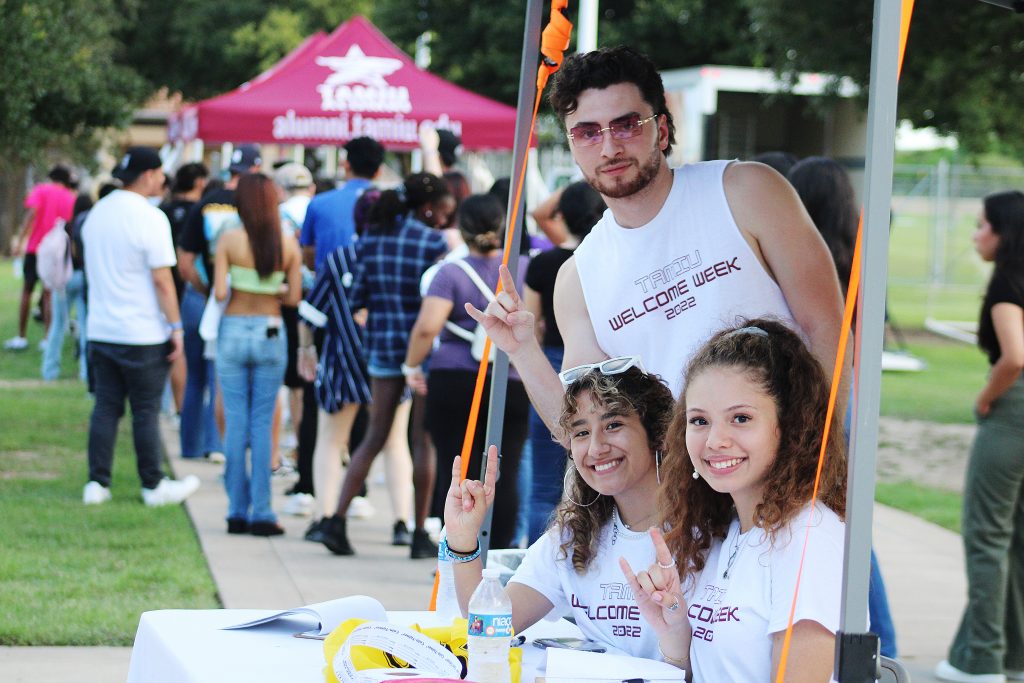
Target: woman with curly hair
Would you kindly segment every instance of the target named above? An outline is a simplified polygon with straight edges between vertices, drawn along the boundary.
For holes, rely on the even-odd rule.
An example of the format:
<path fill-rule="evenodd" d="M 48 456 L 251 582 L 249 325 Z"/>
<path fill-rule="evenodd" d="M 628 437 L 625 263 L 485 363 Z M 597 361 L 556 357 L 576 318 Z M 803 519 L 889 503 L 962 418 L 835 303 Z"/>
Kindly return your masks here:
<path fill-rule="evenodd" d="M 560 376 L 567 386 L 560 425 L 570 445 L 564 495 L 552 526 L 530 549 L 507 588 L 512 604 L 513 628 L 518 632 L 549 614 L 573 616 L 585 637 L 605 644 L 611 650 L 648 658 L 657 657 L 657 635 L 641 618 L 637 602 L 615 561 L 621 556 L 644 566 L 653 561 L 656 553 L 646 530 L 658 517 L 657 496 L 662 445 L 671 415 L 672 398 L 668 387 L 656 376 L 644 372 L 637 357 L 623 357 L 566 370 Z M 487 509 L 493 502 L 498 450 L 493 445 L 488 454 L 486 484 L 471 479 L 459 482 L 460 458 L 456 457 L 445 507 L 446 543 L 442 548 L 452 561 L 460 606 L 464 614 L 471 594 L 481 579 L 478 536 Z"/>
<path fill-rule="evenodd" d="M 841 426 L 833 416 L 816 502 L 812 498 L 830 387 L 820 366 L 798 336 L 780 322 L 756 318 L 712 337 L 689 362 L 683 395 L 677 405 L 667 437 L 668 453 L 663 478 L 674 485 L 662 487 L 661 511 L 672 527 L 663 537 L 656 529 L 651 532 L 657 552 L 657 561 L 635 576 L 626 561 L 622 565 L 645 619 L 658 635 L 662 658 L 692 673 L 692 680 L 764 682 L 774 679 L 802 561 L 804 569 L 796 602 L 788 682 L 829 681 L 833 666 L 834 636 L 839 626 L 845 523 L 846 454 Z M 804 536 L 809 526 L 809 539 L 804 560 Z"/>

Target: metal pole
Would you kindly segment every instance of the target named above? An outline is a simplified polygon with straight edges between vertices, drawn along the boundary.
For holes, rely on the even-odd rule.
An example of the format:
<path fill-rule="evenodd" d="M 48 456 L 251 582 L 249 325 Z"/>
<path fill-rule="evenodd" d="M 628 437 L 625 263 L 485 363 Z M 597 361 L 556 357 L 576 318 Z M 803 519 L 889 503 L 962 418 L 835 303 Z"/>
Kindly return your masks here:
<path fill-rule="evenodd" d="M 540 44 L 544 4 L 541 0 L 528 0 L 521 62 L 519 94 L 517 106 L 516 135 L 513 152 L 512 180 L 507 215 L 511 217 L 515 195 L 515 187 L 522 174 L 528 148 L 534 103 L 536 98 L 536 81 L 539 64 Z M 508 376 L 509 360 L 506 354 L 498 350 L 493 363 L 485 449 L 491 444 L 501 445 Z M 508 267 L 513 278 L 517 279 L 518 263 L 526 196 L 521 196 L 517 214 L 516 225 L 510 227 L 506 234 L 506 246 L 510 253 Z M 483 560 L 486 567 L 493 510 L 493 505 L 488 511 L 481 530 L 479 541 Z M 484 480 L 486 461 L 484 456 L 481 464 L 480 479 Z"/>
<path fill-rule="evenodd" d="M 867 633 L 867 611 L 881 376 L 881 359 L 884 331 L 884 316 L 896 114 L 901 3 L 894 0 L 875 0 L 869 97 L 868 146 L 866 158 L 864 231 L 857 329 L 855 340 L 855 392 L 846 517 L 846 559 L 843 581 L 841 631 L 837 636 L 836 678 L 841 683 L 863 683 L 877 680 L 879 671 L 877 635 Z"/>
<path fill-rule="evenodd" d="M 598 45 L 598 24 L 599 0 L 581 0 L 579 4 L 577 42 L 577 52 L 581 54 L 596 50 Z"/>

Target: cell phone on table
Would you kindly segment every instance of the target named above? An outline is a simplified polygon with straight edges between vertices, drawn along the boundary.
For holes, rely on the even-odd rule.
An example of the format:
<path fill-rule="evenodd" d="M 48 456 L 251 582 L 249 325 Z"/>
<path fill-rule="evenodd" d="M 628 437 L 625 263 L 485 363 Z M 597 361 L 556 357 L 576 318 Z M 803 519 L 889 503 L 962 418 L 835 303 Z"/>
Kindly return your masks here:
<path fill-rule="evenodd" d="M 553 637 L 549 638 L 538 638 L 533 641 L 534 646 L 541 648 L 557 648 L 602 653 L 607 651 L 604 645 L 596 641 L 586 639 L 571 637 Z"/>

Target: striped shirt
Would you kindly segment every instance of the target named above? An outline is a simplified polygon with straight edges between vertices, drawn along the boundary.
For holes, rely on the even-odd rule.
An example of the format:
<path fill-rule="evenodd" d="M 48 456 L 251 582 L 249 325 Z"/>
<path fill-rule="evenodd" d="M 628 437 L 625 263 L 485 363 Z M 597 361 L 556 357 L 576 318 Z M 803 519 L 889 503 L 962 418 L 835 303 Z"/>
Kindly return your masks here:
<path fill-rule="evenodd" d="M 354 245 L 337 248 L 326 257 L 315 283 L 304 301 L 324 315 L 327 320 L 321 319 L 326 335 L 314 385 L 318 406 L 327 413 L 334 413 L 349 403 L 370 404 L 370 390 L 364 355 L 364 330 L 354 321 L 348 293 L 353 283 Z M 309 321 L 317 327 L 317 321 Z"/>

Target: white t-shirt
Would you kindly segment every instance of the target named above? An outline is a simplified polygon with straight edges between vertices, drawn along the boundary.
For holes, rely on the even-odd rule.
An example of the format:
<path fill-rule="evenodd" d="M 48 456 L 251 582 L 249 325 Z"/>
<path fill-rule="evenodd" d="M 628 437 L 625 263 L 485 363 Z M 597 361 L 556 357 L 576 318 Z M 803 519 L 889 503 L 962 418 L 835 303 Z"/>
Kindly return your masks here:
<path fill-rule="evenodd" d="M 624 526 L 615 514 L 612 520 L 601 529 L 598 552 L 584 575 L 578 574 L 572 566 L 570 546 L 568 557 L 562 557 L 560 549 L 560 530 L 556 524 L 530 547 L 522 563 L 510 581 L 526 585 L 542 594 L 554 605 L 547 618 L 552 619 L 571 615 L 586 638 L 606 644 L 610 651 L 618 651 L 633 656 L 660 660 L 657 635 L 642 618 L 633 594 L 618 563 L 619 556 L 624 557 L 635 571 L 646 570 L 655 560 L 655 551 L 647 531 L 631 531 Z"/>
<path fill-rule="evenodd" d="M 309 204 L 312 198 L 307 195 L 303 194 L 292 196 L 280 204 L 279 208 L 281 219 L 282 227 L 285 233 L 296 236 L 301 230 Z"/>
<path fill-rule="evenodd" d="M 152 276 L 152 269 L 174 266 L 176 261 L 169 222 L 165 214 L 136 192 L 117 190 L 100 200 L 89 213 L 82 229 L 86 278 L 88 283 L 88 305 L 87 338 L 92 341 L 132 345 L 152 345 L 164 343 L 169 338 L 169 328 L 158 302 Z"/>
<path fill-rule="evenodd" d="M 718 331 L 734 325 L 738 318 L 774 316 L 797 329 L 782 291 L 758 260 L 736 223 L 726 197 L 723 178 L 730 161 L 692 163 L 674 170 L 671 191 L 657 215 L 648 224 L 631 229 L 618 225 L 609 209 L 577 248 L 573 256 L 597 342 L 609 357 L 639 354 L 647 371 L 661 376 L 676 397 L 680 396 L 686 364 L 706 340 Z"/>
<path fill-rule="evenodd" d="M 686 587 L 686 602 L 693 635 L 689 652 L 694 681 L 743 681 L 747 683 L 769 683 L 771 679 L 772 634 L 786 630 L 810 512 L 809 505 L 778 533 L 773 545 L 763 529 L 756 527 L 740 535 L 738 519 L 733 521 L 724 540 L 716 539 L 709 551 L 708 561 L 695 585 Z M 803 620 L 813 620 L 833 633 L 839 630 L 845 525 L 832 510 L 819 503 L 815 507 L 793 624 Z"/>

